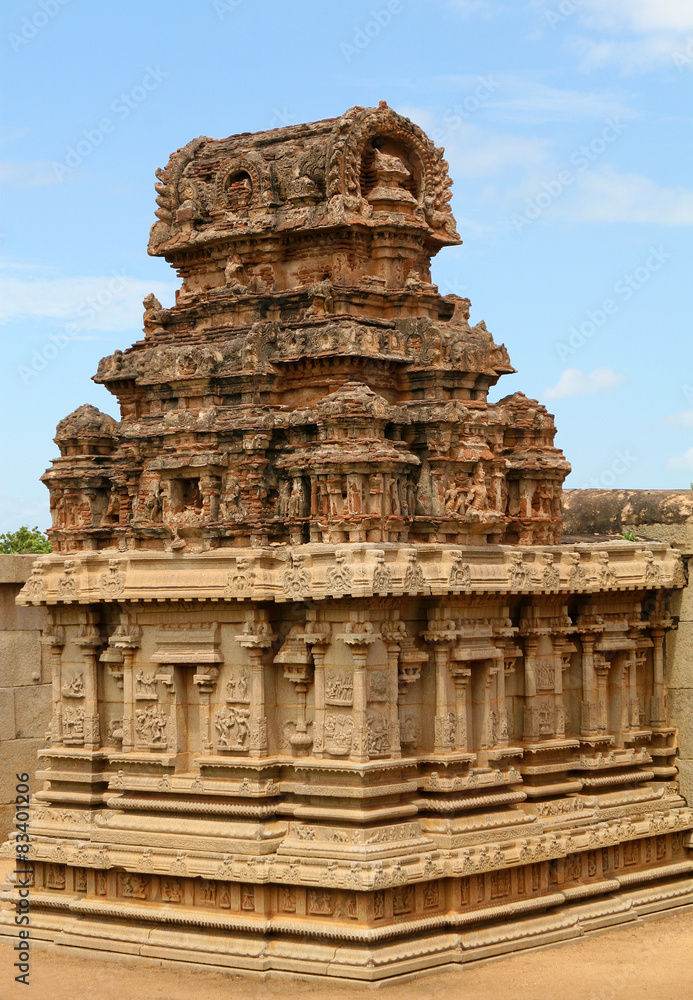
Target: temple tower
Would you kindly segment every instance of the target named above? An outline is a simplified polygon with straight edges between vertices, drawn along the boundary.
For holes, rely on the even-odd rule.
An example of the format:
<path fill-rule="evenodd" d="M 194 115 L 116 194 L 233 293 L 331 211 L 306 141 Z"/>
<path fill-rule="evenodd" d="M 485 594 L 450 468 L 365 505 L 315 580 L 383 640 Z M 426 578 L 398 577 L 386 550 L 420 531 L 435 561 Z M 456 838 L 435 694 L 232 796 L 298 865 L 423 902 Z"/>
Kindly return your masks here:
<path fill-rule="evenodd" d="M 85 405 L 59 423 L 60 456 L 43 478 L 51 493 L 53 555 L 39 558 L 20 599 L 48 606 L 52 624 L 43 637 L 53 663 L 53 720 L 31 827 L 34 921 L 52 941 L 250 970 L 276 970 L 375 979 L 555 940 L 693 899 L 685 839 L 693 818 L 676 786 L 676 731 L 667 723 L 664 660 L 670 590 L 683 584 L 679 557 L 663 543 L 561 546 L 561 488 L 570 467 L 554 444 L 555 423 L 543 406 L 519 393 L 489 404 L 488 390 L 513 367 L 482 322 L 470 326 L 470 301 L 438 292 L 429 275 L 432 255 L 460 242 L 449 205 L 451 183 L 443 156 L 420 129 L 382 103 L 375 109 L 353 108 L 340 118 L 220 140 L 198 138 L 176 152 L 157 174 L 157 210 L 148 251 L 175 266 L 182 282 L 171 310 L 146 297 L 143 340 L 101 361 L 96 377 L 120 402 L 120 422 Z"/>

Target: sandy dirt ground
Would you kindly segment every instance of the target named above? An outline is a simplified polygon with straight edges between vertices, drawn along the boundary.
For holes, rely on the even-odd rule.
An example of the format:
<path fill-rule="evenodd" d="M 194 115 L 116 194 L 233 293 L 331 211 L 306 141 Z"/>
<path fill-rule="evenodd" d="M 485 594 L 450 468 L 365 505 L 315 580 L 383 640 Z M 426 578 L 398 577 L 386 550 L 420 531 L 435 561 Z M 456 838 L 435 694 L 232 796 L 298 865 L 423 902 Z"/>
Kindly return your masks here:
<path fill-rule="evenodd" d="M 0 943 L 0 1000 L 286 1000 L 287 993 L 316 1000 L 351 1000 L 368 995 L 386 1000 L 529 1000 L 693 1000 L 693 910 L 634 925 L 607 931 L 547 948 L 524 952 L 474 966 L 433 973 L 408 981 L 381 985 L 375 991 L 356 983 L 352 986 L 281 977 L 263 981 L 224 973 L 163 965 L 151 960 L 59 952 L 50 947 L 37 948 L 32 955 L 29 987 L 14 982 L 12 945 Z"/>

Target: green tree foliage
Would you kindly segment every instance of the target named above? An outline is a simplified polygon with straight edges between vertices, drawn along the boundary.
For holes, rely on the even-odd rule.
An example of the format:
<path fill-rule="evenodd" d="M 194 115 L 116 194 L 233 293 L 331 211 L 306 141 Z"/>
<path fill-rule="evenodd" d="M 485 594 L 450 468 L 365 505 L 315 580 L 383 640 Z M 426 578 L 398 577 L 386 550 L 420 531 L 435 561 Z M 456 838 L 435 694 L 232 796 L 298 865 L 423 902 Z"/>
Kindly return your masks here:
<path fill-rule="evenodd" d="M 32 530 L 27 526 L 22 526 L 17 531 L 0 534 L 0 553 L 8 554 L 47 553 L 52 552 L 52 546 L 46 535 L 35 526 Z"/>

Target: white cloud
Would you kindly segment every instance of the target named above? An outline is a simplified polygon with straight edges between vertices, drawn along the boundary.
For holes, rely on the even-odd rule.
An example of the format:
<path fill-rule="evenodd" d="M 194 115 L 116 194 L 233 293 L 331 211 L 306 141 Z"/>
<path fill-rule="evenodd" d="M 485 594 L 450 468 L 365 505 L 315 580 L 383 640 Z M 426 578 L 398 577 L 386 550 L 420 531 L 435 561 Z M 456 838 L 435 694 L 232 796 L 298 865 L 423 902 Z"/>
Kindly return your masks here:
<path fill-rule="evenodd" d="M 609 64 L 618 66 L 623 73 L 647 72 L 662 66 L 672 68 L 675 64 L 676 54 L 685 52 L 693 29 L 693 5 L 687 0 L 580 0 L 576 0 L 576 23 L 596 33 L 591 37 L 569 38 L 567 47 L 580 56 L 582 70 L 590 71 Z"/>
<path fill-rule="evenodd" d="M 580 174 L 570 196 L 564 200 L 557 200 L 555 207 L 557 213 L 574 221 L 589 222 L 630 222 L 670 226 L 693 225 L 693 190 L 682 187 L 661 187 L 650 178 L 636 174 L 622 174 L 611 167 L 607 166 L 600 169 L 590 170 Z"/>
<path fill-rule="evenodd" d="M 409 119 L 421 128 L 427 133 L 431 133 L 438 123 L 437 123 L 433 109 L 429 107 L 403 104 L 398 105 L 393 109 L 399 114 Z"/>
<path fill-rule="evenodd" d="M 676 413 L 667 415 L 663 419 L 663 424 L 684 428 L 693 428 L 693 408 Z"/>
<path fill-rule="evenodd" d="M 581 7 L 581 17 L 586 23 L 616 31 L 628 30 L 641 33 L 658 32 L 678 32 L 693 31 L 693 7 L 688 0 L 583 0 Z"/>
<path fill-rule="evenodd" d="M 603 121 L 608 118 L 632 119 L 637 115 L 627 104 L 621 95 L 611 92 L 568 90 L 554 88 L 540 82 L 500 76 L 498 91 L 484 103 L 484 111 L 488 110 L 489 116 L 504 123 L 535 124 L 589 120 Z"/>
<path fill-rule="evenodd" d="M 74 277 L 55 276 L 47 269 L 37 269 L 38 273 L 35 277 L 24 277 L 13 274 L 0 275 L 0 323 L 25 319 L 58 321 L 70 326 L 72 331 L 81 330 L 112 331 L 130 329 L 141 330 L 143 310 L 142 300 L 147 293 L 153 292 L 165 303 L 172 300 L 176 286 L 172 283 L 144 281 L 130 277 L 121 271 L 104 276 Z M 12 265 L 2 265 L 7 270 L 14 269 Z"/>
<path fill-rule="evenodd" d="M 402 105 L 395 110 L 409 118 L 426 131 L 436 144 L 445 146 L 445 156 L 450 165 L 450 174 L 453 178 L 474 177 L 486 177 L 519 167 L 527 169 L 546 164 L 552 144 L 550 140 L 537 137 L 524 137 L 505 132 L 494 132 L 462 120 L 454 121 L 455 111 L 449 110 L 450 117 L 446 120 L 438 116 L 429 108 Z"/>
<path fill-rule="evenodd" d="M 608 118 L 634 119 L 639 114 L 631 107 L 626 92 L 610 90 L 581 90 L 556 88 L 526 75 L 492 72 L 485 74 L 445 74 L 431 81 L 437 91 L 445 95 L 448 105 L 443 112 L 421 107 L 397 107 L 399 112 L 413 118 L 430 134 L 436 129 L 449 131 L 451 122 L 457 122 L 458 128 L 472 122 L 477 116 L 491 119 L 504 124 L 538 124 L 592 120 L 603 121 Z"/>
<path fill-rule="evenodd" d="M 674 470 L 693 471 L 693 446 L 681 455 L 670 458 L 667 462 L 667 468 Z"/>
<path fill-rule="evenodd" d="M 39 186 L 58 183 L 60 179 L 56 174 L 51 161 L 43 160 L 27 161 L 8 160 L 0 162 L 0 184 L 13 184 L 23 187 Z"/>
<path fill-rule="evenodd" d="M 613 390 L 627 379 L 625 375 L 617 372 L 612 367 L 599 367 L 588 373 L 576 368 L 570 368 L 563 371 L 556 385 L 545 389 L 543 394 L 550 399 L 558 399 L 589 395 L 597 392 Z"/>
<path fill-rule="evenodd" d="M 466 125 L 452 134 L 446 147 L 446 154 L 451 166 L 451 176 L 456 177 L 485 177 L 518 168 L 526 169 L 535 167 L 546 162 L 551 146 L 550 140 L 534 137 L 529 138 L 508 133 L 498 133 L 486 131 L 472 125 Z"/>
<path fill-rule="evenodd" d="M 674 69 L 676 54 L 684 49 L 680 39 L 662 35 L 625 40 L 605 39 L 595 40 L 583 38 L 569 39 L 566 44 L 567 49 L 579 57 L 581 70 L 588 72 L 610 65 L 615 65 L 626 75 L 651 71 L 662 66 Z"/>

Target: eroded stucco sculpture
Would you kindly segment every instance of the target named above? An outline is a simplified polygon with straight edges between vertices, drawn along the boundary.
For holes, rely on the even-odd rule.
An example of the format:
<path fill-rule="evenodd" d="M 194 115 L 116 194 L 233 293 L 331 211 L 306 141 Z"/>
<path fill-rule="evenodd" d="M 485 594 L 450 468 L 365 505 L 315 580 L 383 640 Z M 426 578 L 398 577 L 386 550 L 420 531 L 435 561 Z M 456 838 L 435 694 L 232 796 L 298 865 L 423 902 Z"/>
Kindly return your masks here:
<path fill-rule="evenodd" d="M 686 840 L 693 814 L 676 790 L 676 732 L 667 722 L 663 649 L 670 627 L 666 595 L 684 582 L 678 555 L 664 543 L 561 546 L 561 485 L 570 467 L 553 444 L 554 421 L 541 404 L 517 393 L 490 405 L 486 393 L 512 365 L 483 323 L 469 325 L 469 300 L 439 294 L 429 275 L 431 256 L 460 242 L 450 210 L 447 163 L 420 129 L 382 104 L 376 109 L 353 108 L 340 118 L 222 140 L 195 139 L 157 172 L 158 211 L 148 250 L 173 264 L 183 281 L 173 309 L 145 298 L 144 340 L 101 361 L 96 379 L 119 398 L 120 422 L 84 405 L 58 424 L 59 457 L 43 478 L 51 493 L 53 555 L 38 559 L 20 599 L 47 605 L 52 624 L 42 637 L 53 657 L 53 720 L 32 822 L 33 916 L 44 937 L 64 944 L 247 969 L 375 979 L 542 944 L 693 900 Z"/>

